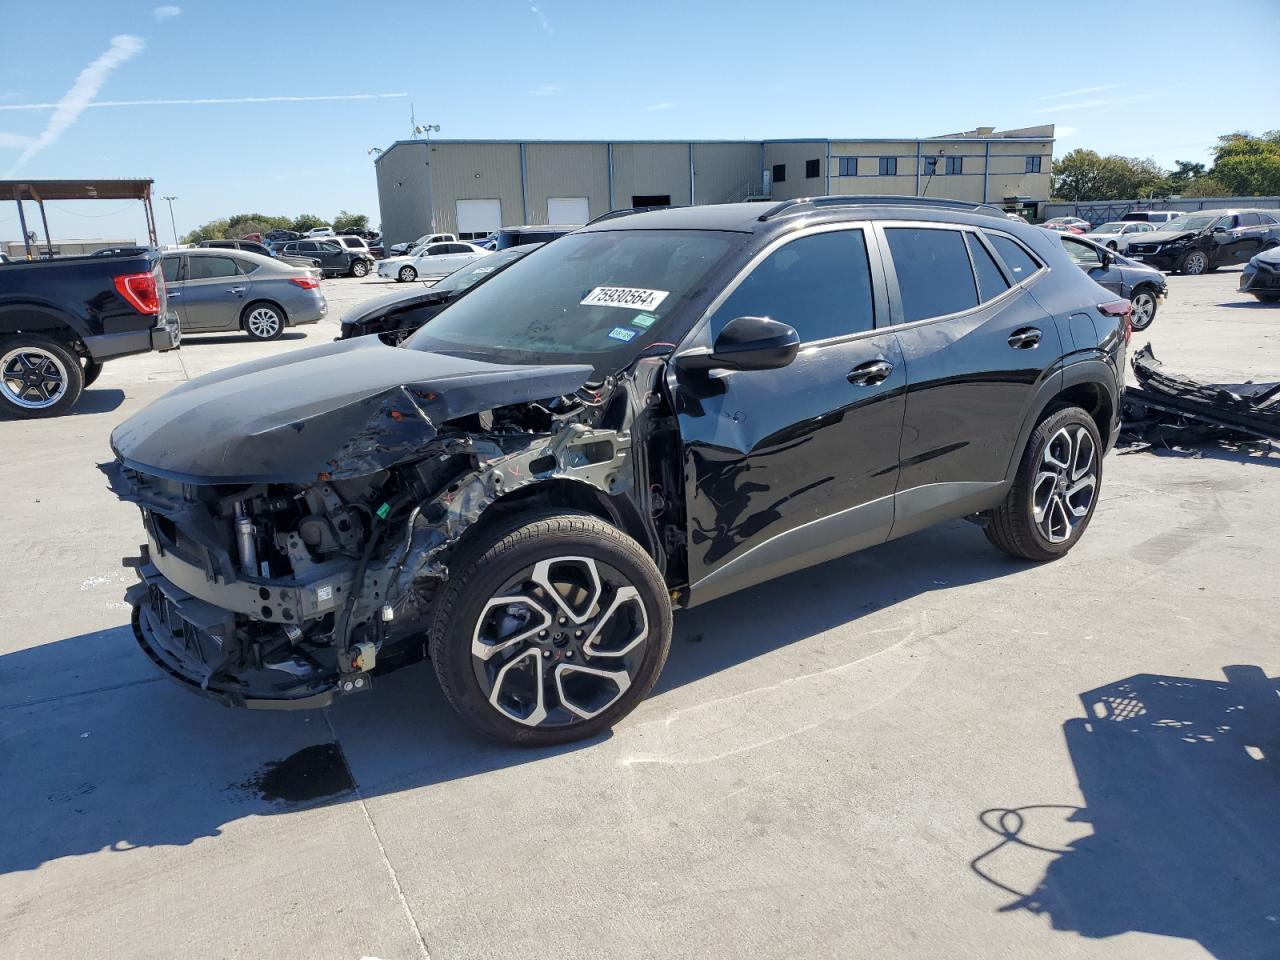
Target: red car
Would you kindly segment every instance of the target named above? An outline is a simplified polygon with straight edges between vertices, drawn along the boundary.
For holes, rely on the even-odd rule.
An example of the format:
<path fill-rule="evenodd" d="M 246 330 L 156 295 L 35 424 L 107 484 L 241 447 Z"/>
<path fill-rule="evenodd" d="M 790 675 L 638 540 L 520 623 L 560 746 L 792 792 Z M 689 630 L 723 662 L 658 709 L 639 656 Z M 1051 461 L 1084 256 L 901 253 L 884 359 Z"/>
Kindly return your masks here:
<path fill-rule="evenodd" d="M 1089 231 L 1092 226 L 1090 222 L 1076 217 L 1057 217 L 1043 222 L 1042 227 L 1063 233 L 1070 233 L 1080 235 Z"/>

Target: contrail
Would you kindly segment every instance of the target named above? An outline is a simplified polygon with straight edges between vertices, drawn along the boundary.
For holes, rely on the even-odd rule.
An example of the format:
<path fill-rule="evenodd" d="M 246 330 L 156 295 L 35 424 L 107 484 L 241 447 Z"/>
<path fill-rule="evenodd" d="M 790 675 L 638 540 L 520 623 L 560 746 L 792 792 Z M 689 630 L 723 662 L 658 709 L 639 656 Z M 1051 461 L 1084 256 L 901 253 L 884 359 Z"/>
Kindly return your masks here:
<path fill-rule="evenodd" d="M 72 127 L 115 69 L 142 51 L 146 42 L 139 37 L 123 34 L 112 38 L 108 50 L 81 71 L 70 89 L 57 103 L 45 105 L 54 111 L 43 132 L 27 145 L 12 167 L 11 173 L 55 142 Z"/>
<path fill-rule="evenodd" d="M 169 99 L 155 99 L 116 101 L 93 101 L 82 104 L 81 108 L 175 105 L 238 104 L 288 102 L 343 101 L 381 99 L 407 97 L 407 93 L 373 93 L 367 94 L 304 96 L 286 96 L 219 98 Z M 0 105 L 1 111 L 57 109 L 62 103 L 31 103 L 12 105 Z"/>

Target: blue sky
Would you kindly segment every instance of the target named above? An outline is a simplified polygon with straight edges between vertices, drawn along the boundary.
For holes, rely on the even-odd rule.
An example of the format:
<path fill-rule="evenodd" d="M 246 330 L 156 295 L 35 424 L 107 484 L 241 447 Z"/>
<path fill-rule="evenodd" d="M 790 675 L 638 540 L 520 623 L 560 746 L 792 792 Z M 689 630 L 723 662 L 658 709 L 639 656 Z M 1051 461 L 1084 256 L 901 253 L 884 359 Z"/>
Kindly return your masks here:
<path fill-rule="evenodd" d="M 1058 155 L 1076 146 L 1157 159 L 1202 161 L 1219 133 L 1280 126 L 1280 94 L 1262 75 L 1262 64 L 1280 45 L 1280 4 L 1273 0 L 1078 5 L 1021 2 L 797 3 L 535 0 L 264 3 L 221 0 L 26 3 L 0 0 L 0 177 L 153 177 L 158 194 L 174 194 L 179 232 L 219 215 L 243 211 L 331 216 L 343 208 L 379 218 L 370 148 L 409 137 L 411 104 L 419 123 L 439 123 L 442 138 L 758 138 L 798 136 L 920 136 L 990 125 L 1005 128 L 1052 122 L 1059 125 Z M 50 204 L 54 238 L 144 235 L 139 205 L 107 202 Z M 15 205 L 0 202 L 0 240 L 19 236 Z M 160 203 L 161 240 L 171 240 L 167 210 Z M 156 101 L 230 100 L 222 103 L 140 103 Z"/>

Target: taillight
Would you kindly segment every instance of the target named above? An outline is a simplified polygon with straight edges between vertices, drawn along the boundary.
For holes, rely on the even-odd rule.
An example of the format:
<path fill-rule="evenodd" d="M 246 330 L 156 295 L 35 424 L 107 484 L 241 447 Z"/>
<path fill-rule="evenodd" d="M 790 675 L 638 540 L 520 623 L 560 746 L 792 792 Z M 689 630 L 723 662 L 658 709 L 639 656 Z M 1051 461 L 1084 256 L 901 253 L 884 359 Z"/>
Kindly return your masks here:
<path fill-rule="evenodd" d="M 319 282 L 316 278 L 309 277 L 294 277 L 290 278 L 290 282 L 304 289 L 315 289 L 319 286 Z"/>
<path fill-rule="evenodd" d="M 113 280 L 114 288 L 132 307 L 140 313 L 148 315 L 159 315 L 161 308 L 161 302 L 155 274 L 149 272 L 115 276 Z"/>
<path fill-rule="evenodd" d="M 1127 300 L 1121 299 L 1097 305 L 1098 310 L 1106 316 L 1122 318 L 1122 326 L 1124 339 L 1126 346 L 1130 343 L 1132 332 L 1131 318 L 1132 314 L 1132 303 Z"/>

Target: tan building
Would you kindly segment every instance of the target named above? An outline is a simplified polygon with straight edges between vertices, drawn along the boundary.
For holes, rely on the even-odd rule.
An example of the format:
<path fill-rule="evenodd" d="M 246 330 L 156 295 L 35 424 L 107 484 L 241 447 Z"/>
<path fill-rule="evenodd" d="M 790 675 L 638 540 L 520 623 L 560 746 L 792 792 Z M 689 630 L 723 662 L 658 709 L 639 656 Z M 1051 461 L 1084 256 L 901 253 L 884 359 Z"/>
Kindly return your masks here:
<path fill-rule="evenodd" d="M 558 223 L 579 224 L 613 210 L 627 207 L 704 204 L 838 194 L 882 194 L 956 198 L 1034 212 L 1049 199 L 1053 125 L 1000 132 L 990 128 L 918 140 L 860 139 L 810 139 L 750 141 L 555 141 L 421 140 L 397 141 L 375 159 L 384 242 L 401 243 L 428 232 L 453 232 L 464 238 L 483 236 L 505 225 Z"/>

